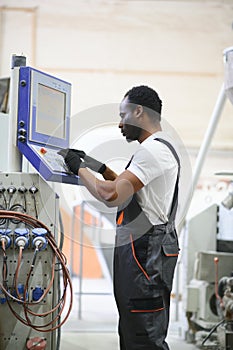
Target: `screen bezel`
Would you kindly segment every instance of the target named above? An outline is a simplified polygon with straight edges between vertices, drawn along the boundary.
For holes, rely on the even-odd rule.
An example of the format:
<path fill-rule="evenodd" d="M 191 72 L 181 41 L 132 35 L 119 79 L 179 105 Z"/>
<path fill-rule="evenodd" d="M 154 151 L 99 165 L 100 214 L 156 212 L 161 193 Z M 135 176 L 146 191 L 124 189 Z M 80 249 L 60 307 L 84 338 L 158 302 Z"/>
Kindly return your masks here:
<path fill-rule="evenodd" d="M 31 69 L 30 82 L 30 110 L 29 133 L 29 141 L 33 143 L 47 145 L 55 147 L 64 148 L 69 147 L 69 126 L 70 110 L 71 88 L 71 84 L 60 79 L 39 71 Z M 57 137 L 44 133 L 38 132 L 36 129 L 36 124 L 38 101 L 38 88 L 40 84 L 46 87 L 51 88 L 60 92 L 64 93 L 65 97 L 65 130 L 64 137 Z"/>

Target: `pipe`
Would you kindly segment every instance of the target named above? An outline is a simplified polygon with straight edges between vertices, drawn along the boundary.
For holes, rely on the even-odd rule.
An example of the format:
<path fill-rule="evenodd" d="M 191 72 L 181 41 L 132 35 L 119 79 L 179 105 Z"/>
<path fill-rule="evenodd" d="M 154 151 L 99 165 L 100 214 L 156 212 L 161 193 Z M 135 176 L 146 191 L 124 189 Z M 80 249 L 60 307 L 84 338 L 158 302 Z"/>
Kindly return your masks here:
<path fill-rule="evenodd" d="M 224 84 L 222 84 L 213 112 L 208 126 L 205 134 L 204 139 L 200 148 L 195 165 L 192 184 L 193 184 L 193 189 L 195 189 L 196 185 L 197 185 L 200 174 L 208 151 L 218 123 L 226 98 Z"/>

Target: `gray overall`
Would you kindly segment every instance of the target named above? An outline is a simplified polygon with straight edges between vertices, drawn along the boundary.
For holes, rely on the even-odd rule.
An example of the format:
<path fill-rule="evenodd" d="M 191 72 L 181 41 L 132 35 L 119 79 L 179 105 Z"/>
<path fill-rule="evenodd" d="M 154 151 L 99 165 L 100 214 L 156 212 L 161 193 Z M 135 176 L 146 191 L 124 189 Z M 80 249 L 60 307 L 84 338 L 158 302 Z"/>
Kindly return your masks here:
<path fill-rule="evenodd" d="M 119 324 L 120 350 L 168 350 L 169 348 L 165 340 L 169 322 L 169 316 L 170 296 L 175 267 L 179 251 L 178 241 L 174 223 L 178 201 L 178 187 L 180 168 L 180 164 L 179 159 L 173 147 L 165 140 L 156 138 L 155 140 L 165 143 L 169 148 L 178 162 L 178 172 L 169 220 L 166 224 L 156 225 L 151 224 L 142 210 L 137 201 L 135 195 L 117 211 L 117 226 L 115 247 L 114 254 L 114 292 L 119 314 Z"/>

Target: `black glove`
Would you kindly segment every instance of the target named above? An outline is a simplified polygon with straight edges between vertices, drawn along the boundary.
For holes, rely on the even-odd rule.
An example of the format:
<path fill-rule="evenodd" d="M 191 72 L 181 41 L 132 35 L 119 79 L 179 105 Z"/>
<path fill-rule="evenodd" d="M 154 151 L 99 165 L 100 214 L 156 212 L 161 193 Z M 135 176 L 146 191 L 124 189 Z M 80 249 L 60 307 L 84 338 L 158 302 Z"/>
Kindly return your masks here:
<path fill-rule="evenodd" d="M 91 157 L 87 155 L 86 154 L 85 152 L 81 150 L 71 149 L 71 151 L 72 151 L 76 154 L 81 158 L 84 160 L 85 166 L 89 168 L 94 171 L 99 173 L 102 174 L 104 173 L 106 169 L 106 165 Z"/>
<path fill-rule="evenodd" d="M 57 152 L 60 155 L 64 157 L 65 162 L 68 167 L 70 171 L 77 175 L 80 168 L 85 166 L 84 162 L 83 162 L 78 154 L 71 149 L 63 149 Z"/>

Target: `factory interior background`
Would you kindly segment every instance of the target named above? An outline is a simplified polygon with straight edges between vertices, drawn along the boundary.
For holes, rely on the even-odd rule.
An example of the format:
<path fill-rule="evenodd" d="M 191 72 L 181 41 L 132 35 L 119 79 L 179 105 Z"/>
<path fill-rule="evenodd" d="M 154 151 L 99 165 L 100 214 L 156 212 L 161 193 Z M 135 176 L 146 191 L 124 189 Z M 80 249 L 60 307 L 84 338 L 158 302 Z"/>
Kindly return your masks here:
<path fill-rule="evenodd" d="M 184 287 L 190 281 L 194 269 L 194 253 L 202 249 L 200 240 L 206 248 L 212 239 L 211 232 L 206 240 L 202 238 L 205 234 L 204 219 L 214 225 L 216 208 L 227 195 L 233 178 L 233 106 L 227 97 L 221 112 L 212 129 L 208 144 L 208 149 L 193 189 L 191 182 L 200 150 L 209 128 L 224 81 L 224 50 L 233 46 L 233 0 L 71 0 L 29 1 L 0 0 L 0 78 L 11 76 L 11 55 L 22 55 L 26 57 L 27 65 L 70 82 L 72 87 L 71 100 L 71 119 L 70 138 L 72 147 L 82 149 L 109 165 L 118 172 L 122 171 L 136 146 L 124 141 L 118 129 L 119 115 L 118 106 L 127 90 L 136 85 L 149 85 L 157 91 L 163 102 L 162 117 L 164 121 L 164 128 L 170 130 L 182 144 L 186 160 L 184 183 L 190 186 L 191 195 L 183 191 L 179 225 L 182 250 L 172 296 L 172 308 L 170 337 L 171 349 L 181 348 L 180 340 L 184 341 L 184 349 L 195 349 L 190 333 L 187 340 L 188 321 L 185 315 L 186 291 Z M 117 349 L 117 313 L 112 292 L 112 251 L 114 244 L 114 231 L 113 222 L 114 212 L 101 206 L 82 188 L 73 185 L 50 183 L 51 187 L 58 194 L 65 235 L 63 251 L 67 258 L 67 263 L 71 273 L 74 291 L 73 311 L 61 330 L 61 350 L 84 349 Z M 232 225 L 232 208 L 222 224 L 227 231 L 227 241 L 233 241 Z M 194 235 L 186 242 L 185 221 Z M 200 214 L 200 220 L 192 224 L 192 219 Z M 193 256 L 190 262 L 185 256 L 189 254 Z M 206 322 L 218 322 L 210 317 Z M 210 243 L 210 251 L 215 248 Z M 1 139 L 5 137 L 0 130 Z M 190 298 L 195 298 L 194 291 Z M 207 231 L 213 230 L 212 225 Z"/>

